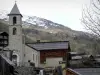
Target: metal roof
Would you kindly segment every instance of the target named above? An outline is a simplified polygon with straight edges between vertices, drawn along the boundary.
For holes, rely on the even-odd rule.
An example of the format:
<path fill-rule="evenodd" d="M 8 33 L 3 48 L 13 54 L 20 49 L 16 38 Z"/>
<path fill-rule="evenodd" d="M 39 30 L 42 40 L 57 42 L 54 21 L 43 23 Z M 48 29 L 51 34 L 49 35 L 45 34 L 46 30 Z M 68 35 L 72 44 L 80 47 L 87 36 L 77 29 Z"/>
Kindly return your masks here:
<path fill-rule="evenodd" d="M 37 50 L 50 50 L 63 49 L 68 49 L 69 47 L 69 43 L 70 42 L 66 41 L 61 42 L 63 41 L 59 42 L 45 42 L 35 43 L 31 44 L 33 43 L 29 44 L 27 44 L 29 47 L 34 48 Z"/>
<path fill-rule="evenodd" d="M 80 69 L 75 69 L 73 70 L 81 74 L 82 75 L 100 75 L 100 68 L 78 68 Z"/>
<path fill-rule="evenodd" d="M 78 59 L 82 59 L 82 56 L 74 56 L 73 55 L 72 60 Z"/>

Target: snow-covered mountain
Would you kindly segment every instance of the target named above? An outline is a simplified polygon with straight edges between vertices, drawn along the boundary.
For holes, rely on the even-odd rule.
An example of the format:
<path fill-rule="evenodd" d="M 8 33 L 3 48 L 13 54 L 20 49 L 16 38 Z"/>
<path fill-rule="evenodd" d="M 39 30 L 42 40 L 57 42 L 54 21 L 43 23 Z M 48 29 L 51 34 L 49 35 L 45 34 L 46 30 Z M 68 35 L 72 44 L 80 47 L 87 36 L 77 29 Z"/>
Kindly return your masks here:
<path fill-rule="evenodd" d="M 55 23 L 49 20 L 41 18 L 35 16 L 31 16 L 23 15 L 23 25 L 27 27 L 29 27 L 29 25 L 36 25 L 47 29 L 48 28 L 55 28 L 56 27 L 61 28 L 65 28 L 65 26 L 57 23 Z M 6 21 L 8 21 L 8 17 L 7 14 L 10 13 L 5 10 L 0 10 L 0 19 L 2 19 Z M 68 27 L 67 26 L 67 28 L 68 28 Z M 69 27 L 69 29 L 70 29 L 70 28 Z"/>
<path fill-rule="evenodd" d="M 56 23 L 46 19 L 34 16 L 31 16 L 23 15 L 23 25 L 22 23 L 24 29 L 25 28 L 29 28 L 33 29 L 31 28 L 38 30 L 47 32 L 51 33 L 55 33 L 53 34 L 57 33 L 62 32 L 66 33 L 71 36 L 73 36 L 73 37 L 77 35 L 84 34 L 83 32 L 75 31 L 71 29 L 70 28 L 65 26 L 61 24 Z M 0 19 L 3 23 L 7 23 L 8 25 L 8 21 L 9 19 L 7 14 L 8 14 L 10 13 L 5 10 L 0 10 Z"/>
<path fill-rule="evenodd" d="M 8 21 L 8 15 L 7 17 L 8 12 L 5 10 L 0 10 L 0 19 L 2 19 L 6 21 Z"/>
<path fill-rule="evenodd" d="M 64 41 L 69 40 L 71 45 L 71 49 L 74 51 L 81 51 L 79 50 L 87 51 L 87 53 L 91 51 L 92 47 L 91 49 L 92 46 L 88 46 L 88 44 L 93 44 L 93 41 L 90 35 L 90 34 L 79 31 L 76 31 L 69 28 L 61 24 L 55 23 L 49 20 L 41 18 L 35 16 L 31 16 L 23 15 L 23 31 L 26 36 L 26 40 L 27 38 L 26 42 L 32 43 L 32 42 L 37 40 L 46 41 Z M 8 17 L 7 15 L 9 12 L 1 10 L 0 11 L 0 31 L 8 31 Z"/>

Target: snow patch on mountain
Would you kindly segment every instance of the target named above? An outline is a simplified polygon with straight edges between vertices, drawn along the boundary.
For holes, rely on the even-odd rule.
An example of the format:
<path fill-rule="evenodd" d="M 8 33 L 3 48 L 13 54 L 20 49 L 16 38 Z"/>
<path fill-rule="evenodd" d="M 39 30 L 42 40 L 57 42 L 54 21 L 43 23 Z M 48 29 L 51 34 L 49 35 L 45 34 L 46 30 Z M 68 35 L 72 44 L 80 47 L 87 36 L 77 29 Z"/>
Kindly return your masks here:
<path fill-rule="evenodd" d="M 7 17 L 8 12 L 5 10 L 0 10 L 0 19 L 5 19 L 3 20 L 8 21 L 8 15 Z"/>
<path fill-rule="evenodd" d="M 51 28 L 57 28 L 55 27 L 59 28 L 63 28 L 66 27 L 60 24 L 55 23 L 49 20 L 41 18 L 35 16 L 31 16 L 23 15 L 22 21 L 23 19 L 23 25 L 22 23 L 23 27 L 24 27 L 24 26 L 28 28 L 29 27 L 33 25 L 35 25 L 46 29 Z M 9 18 L 8 18 L 7 14 L 10 14 L 5 10 L 0 10 L 0 19 L 2 19 L 6 21 L 8 21 Z"/>

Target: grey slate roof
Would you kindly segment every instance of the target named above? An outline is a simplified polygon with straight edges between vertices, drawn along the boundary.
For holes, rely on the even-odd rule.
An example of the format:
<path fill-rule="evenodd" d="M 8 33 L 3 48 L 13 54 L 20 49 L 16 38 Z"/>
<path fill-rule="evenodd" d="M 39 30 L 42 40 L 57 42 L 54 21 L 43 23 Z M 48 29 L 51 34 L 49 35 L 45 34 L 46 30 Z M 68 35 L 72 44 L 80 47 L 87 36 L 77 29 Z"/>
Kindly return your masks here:
<path fill-rule="evenodd" d="M 34 48 L 37 50 L 50 50 L 63 49 L 68 49 L 69 45 L 69 42 L 67 41 L 61 41 L 63 42 L 59 41 L 61 42 L 43 42 L 37 43 L 27 44 L 29 47 Z"/>
<path fill-rule="evenodd" d="M 0 32 L 0 35 L 4 34 L 8 35 L 8 33 L 6 32 Z"/>
<path fill-rule="evenodd" d="M 21 14 L 18 8 L 16 2 L 15 4 L 10 13 L 10 14 L 7 15 L 15 15 L 13 14 L 21 15 Z"/>
<path fill-rule="evenodd" d="M 100 68 L 82 68 L 78 69 L 74 69 L 74 70 L 82 75 L 100 75 Z"/>

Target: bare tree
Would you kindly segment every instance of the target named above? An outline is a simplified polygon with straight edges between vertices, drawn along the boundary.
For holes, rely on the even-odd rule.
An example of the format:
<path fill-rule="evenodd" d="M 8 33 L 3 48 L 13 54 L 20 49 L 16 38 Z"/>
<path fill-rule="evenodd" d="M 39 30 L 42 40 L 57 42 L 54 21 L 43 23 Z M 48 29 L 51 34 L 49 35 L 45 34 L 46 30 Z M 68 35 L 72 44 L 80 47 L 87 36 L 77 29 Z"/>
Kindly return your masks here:
<path fill-rule="evenodd" d="M 82 20 L 81 20 L 85 27 L 89 32 L 90 33 L 92 34 L 90 35 L 93 39 L 94 43 L 92 46 L 93 48 L 93 52 L 91 52 L 97 54 L 98 51 L 99 53 L 98 49 L 99 51 L 98 46 L 98 45 L 100 41 L 97 40 L 100 40 L 100 0 L 90 0 L 90 4 L 88 8 L 87 6 L 84 10 L 83 8 L 82 16 Z M 95 51 L 96 51 L 96 52 L 95 53 Z"/>
<path fill-rule="evenodd" d="M 88 31 L 89 29 L 89 33 L 90 31 L 91 33 L 97 35 L 95 36 L 100 37 L 100 0 L 92 0 L 90 1 L 90 5 L 87 9 L 87 6 L 86 9 L 83 9 L 82 18 L 82 24 L 83 22 L 85 27 Z"/>

